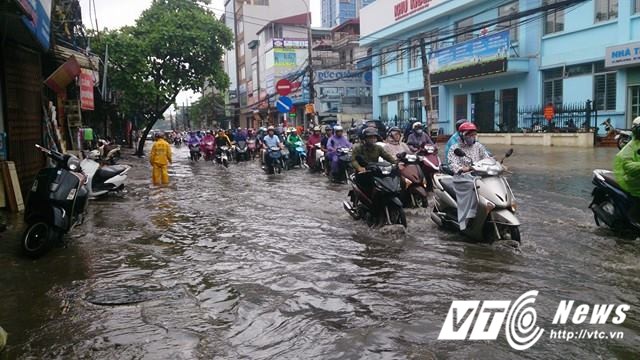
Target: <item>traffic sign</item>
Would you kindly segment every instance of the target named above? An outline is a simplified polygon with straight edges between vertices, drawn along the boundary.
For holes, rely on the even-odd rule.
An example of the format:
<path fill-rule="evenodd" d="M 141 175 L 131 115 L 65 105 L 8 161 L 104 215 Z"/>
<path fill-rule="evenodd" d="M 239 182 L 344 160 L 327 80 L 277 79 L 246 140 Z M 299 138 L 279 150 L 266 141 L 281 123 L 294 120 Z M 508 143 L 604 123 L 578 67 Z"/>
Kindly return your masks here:
<path fill-rule="evenodd" d="M 291 109 L 293 105 L 293 101 L 288 97 L 284 96 L 281 96 L 276 102 L 276 107 L 279 112 L 284 113 L 288 113 Z"/>
<path fill-rule="evenodd" d="M 281 96 L 286 96 L 290 94 L 292 90 L 292 85 L 290 81 L 286 79 L 280 79 L 276 84 L 276 89 L 277 93 Z"/>

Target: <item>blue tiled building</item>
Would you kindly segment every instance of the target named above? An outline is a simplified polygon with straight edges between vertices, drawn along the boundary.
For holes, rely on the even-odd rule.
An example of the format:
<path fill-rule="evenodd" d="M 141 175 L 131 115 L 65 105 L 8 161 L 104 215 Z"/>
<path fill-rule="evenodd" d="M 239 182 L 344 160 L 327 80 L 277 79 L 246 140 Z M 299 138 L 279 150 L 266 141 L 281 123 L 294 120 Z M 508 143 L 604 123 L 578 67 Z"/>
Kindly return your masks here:
<path fill-rule="evenodd" d="M 640 55 L 640 1 L 588 0 L 569 8 L 531 16 L 527 21 L 517 20 L 484 26 L 484 22 L 557 2 L 553 0 L 530 1 L 446 0 L 417 1 L 401 0 L 381 0 L 361 10 L 361 45 L 373 48 L 373 112 L 375 118 L 406 120 L 412 117 L 426 120 L 423 108 L 423 81 L 419 42 L 422 37 L 427 44 L 431 72 L 435 125 L 446 133 L 452 133 L 454 121 L 461 118 L 473 119 L 483 131 L 509 130 L 518 132 L 523 126 L 523 110 L 552 103 L 558 108 L 571 104 L 584 104 L 591 99 L 600 119 L 608 117 L 619 127 L 625 127 L 640 110 L 640 56 L 634 57 L 636 49 Z"/>

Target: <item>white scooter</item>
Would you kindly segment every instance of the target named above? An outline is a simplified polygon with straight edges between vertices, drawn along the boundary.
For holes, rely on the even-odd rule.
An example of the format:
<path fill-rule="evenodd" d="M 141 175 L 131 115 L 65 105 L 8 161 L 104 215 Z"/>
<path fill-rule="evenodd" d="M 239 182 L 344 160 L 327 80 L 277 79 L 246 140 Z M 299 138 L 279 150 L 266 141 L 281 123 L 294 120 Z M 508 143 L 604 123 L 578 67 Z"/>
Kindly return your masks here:
<path fill-rule="evenodd" d="M 96 160 L 99 156 L 99 152 L 95 150 L 89 154 L 89 157 L 83 159 L 80 164 L 84 174 L 88 177 L 87 182 L 87 188 L 89 191 L 89 198 L 94 199 L 109 193 L 120 191 L 124 188 L 128 172 L 132 167 L 128 165 L 123 165 L 101 166 Z"/>
<path fill-rule="evenodd" d="M 475 193 L 477 200 L 477 206 L 476 217 L 470 220 L 462 233 L 477 241 L 513 240 L 520 242 L 520 222 L 515 214 L 517 207 L 515 198 L 509 185 L 503 174 L 505 170 L 502 164 L 503 160 L 499 162 L 492 158 L 487 158 L 473 164 L 471 173 L 474 177 Z M 458 221 L 458 207 L 452 174 L 434 174 L 434 208 L 431 214 L 431 218 L 439 227 L 450 227 L 460 231 L 460 225 Z M 456 156 L 463 157 L 467 155 L 459 148 L 455 150 Z M 513 150 L 508 151 L 505 158 L 511 156 Z"/>

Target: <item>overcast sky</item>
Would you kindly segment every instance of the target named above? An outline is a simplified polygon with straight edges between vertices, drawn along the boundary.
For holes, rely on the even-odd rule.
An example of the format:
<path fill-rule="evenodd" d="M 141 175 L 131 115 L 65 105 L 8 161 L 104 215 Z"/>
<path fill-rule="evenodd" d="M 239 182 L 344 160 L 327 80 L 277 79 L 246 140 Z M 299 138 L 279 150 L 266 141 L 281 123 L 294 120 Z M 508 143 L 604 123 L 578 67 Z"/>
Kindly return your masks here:
<path fill-rule="evenodd" d="M 97 23 L 100 29 L 108 28 L 113 29 L 128 25 L 133 25 L 144 9 L 148 8 L 153 0 L 80 0 L 82 11 L 83 22 L 87 28 L 95 29 Z M 312 8 L 312 20 L 313 26 L 320 26 L 321 22 L 321 0 L 310 0 Z M 189 99 L 189 103 L 200 96 L 186 91 L 178 96 L 177 103 L 181 104 Z M 220 16 L 224 11 L 224 0 L 212 0 L 210 7 Z M 306 0 L 290 0 L 293 1 L 308 1 Z M 95 2 L 95 9 L 92 7 Z"/>

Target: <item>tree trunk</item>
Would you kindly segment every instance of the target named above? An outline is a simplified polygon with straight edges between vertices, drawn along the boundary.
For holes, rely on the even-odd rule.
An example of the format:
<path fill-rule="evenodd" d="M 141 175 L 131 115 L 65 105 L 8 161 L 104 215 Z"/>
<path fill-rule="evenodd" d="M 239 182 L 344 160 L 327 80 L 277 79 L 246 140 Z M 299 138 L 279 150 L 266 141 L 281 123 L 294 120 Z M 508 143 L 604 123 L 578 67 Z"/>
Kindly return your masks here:
<path fill-rule="evenodd" d="M 144 148 L 147 136 L 155 124 L 157 120 L 158 116 L 153 116 L 147 123 L 142 135 L 141 136 L 137 145 L 137 150 L 135 154 L 136 155 L 140 157 L 144 155 Z"/>

